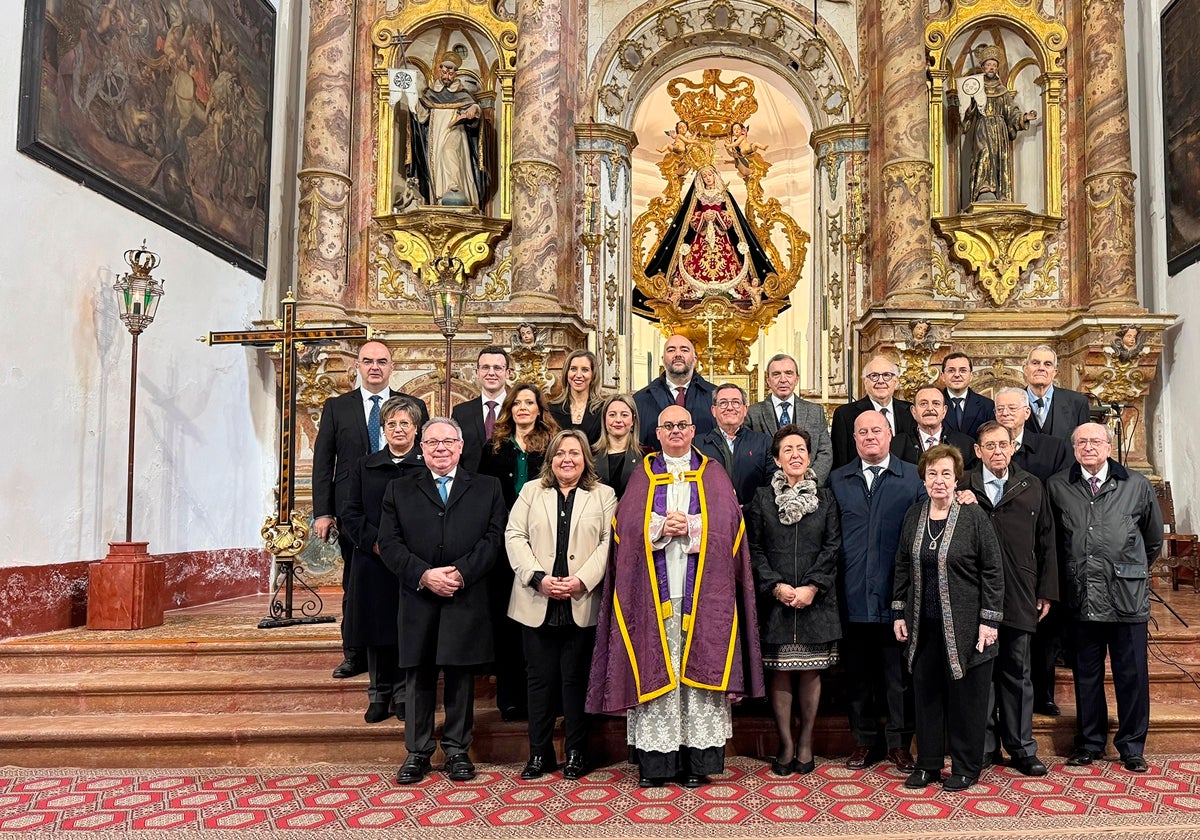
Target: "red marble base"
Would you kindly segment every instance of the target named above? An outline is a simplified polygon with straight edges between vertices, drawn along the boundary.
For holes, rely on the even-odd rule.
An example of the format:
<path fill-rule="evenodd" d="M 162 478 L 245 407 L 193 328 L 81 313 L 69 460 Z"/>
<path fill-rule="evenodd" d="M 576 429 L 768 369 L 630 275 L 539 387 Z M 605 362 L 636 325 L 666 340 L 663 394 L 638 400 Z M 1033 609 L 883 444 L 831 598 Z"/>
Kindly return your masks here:
<path fill-rule="evenodd" d="M 146 550 L 148 542 L 113 542 L 107 557 L 89 567 L 87 627 L 92 630 L 131 630 L 162 625 L 165 583 L 165 562 L 151 558 Z"/>

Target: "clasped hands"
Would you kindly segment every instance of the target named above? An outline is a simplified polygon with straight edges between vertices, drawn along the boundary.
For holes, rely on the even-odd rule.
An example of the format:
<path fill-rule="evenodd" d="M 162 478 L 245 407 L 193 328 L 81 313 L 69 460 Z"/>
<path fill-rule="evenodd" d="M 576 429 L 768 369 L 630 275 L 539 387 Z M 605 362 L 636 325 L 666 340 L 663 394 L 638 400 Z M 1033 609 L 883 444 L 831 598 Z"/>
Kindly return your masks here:
<path fill-rule="evenodd" d="M 984 648 L 996 643 L 998 636 L 998 629 L 981 624 L 979 626 L 977 642 L 975 649 L 979 652 L 983 652 Z M 898 642 L 908 642 L 908 632 L 906 619 L 895 619 L 894 624 L 894 632 Z"/>
<path fill-rule="evenodd" d="M 671 538 L 687 536 L 689 532 L 687 515 L 679 511 L 672 511 L 667 513 L 664 519 L 662 534 Z"/>
<path fill-rule="evenodd" d="M 818 591 L 814 585 L 806 585 L 798 587 L 794 587 L 784 583 L 779 583 L 775 589 L 775 596 L 782 604 L 798 609 L 802 609 L 812 604 Z"/>
<path fill-rule="evenodd" d="M 582 581 L 577 576 L 557 577 L 547 575 L 541 579 L 538 589 L 543 595 L 556 600 L 566 600 L 583 594 L 584 588 Z"/>
<path fill-rule="evenodd" d="M 422 575 L 420 581 L 420 586 L 429 590 L 440 597 L 452 597 L 456 591 L 462 589 L 465 585 L 462 575 L 455 566 L 444 566 L 427 569 Z"/>

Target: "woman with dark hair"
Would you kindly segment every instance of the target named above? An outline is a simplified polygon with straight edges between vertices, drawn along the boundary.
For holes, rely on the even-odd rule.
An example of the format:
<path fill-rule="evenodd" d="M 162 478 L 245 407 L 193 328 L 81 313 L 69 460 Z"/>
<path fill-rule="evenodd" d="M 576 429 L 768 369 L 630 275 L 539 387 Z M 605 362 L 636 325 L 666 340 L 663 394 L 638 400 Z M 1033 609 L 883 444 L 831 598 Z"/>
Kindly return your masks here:
<path fill-rule="evenodd" d="M 485 445 L 478 472 L 499 478 L 507 509 L 511 510 L 526 482 L 541 473 L 547 444 L 560 429 L 550 415 L 546 398 L 538 388 L 529 382 L 520 382 L 510 389 L 497 418 L 490 444 Z M 522 720 L 527 716 L 526 670 L 518 627 L 505 613 L 513 582 L 513 571 L 506 563 L 496 563 L 489 572 L 488 585 L 496 653 L 495 668 L 497 706 L 505 720 Z"/>
<path fill-rule="evenodd" d="M 387 446 L 361 458 L 349 475 L 349 489 L 339 512 L 339 521 L 355 547 L 347 585 L 347 608 L 342 631 L 348 644 L 366 649 L 369 679 L 368 690 L 369 705 L 364 717 L 367 723 L 381 722 L 395 714 L 402 720 L 404 716 L 404 677 L 398 666 L 397 617 L 399 606 L 399 585 L 396 576 L 382 563 L 377 542 L 378 530 L 386 488 L 390 482 L 407 471 L 424 466 L 422 451 L 417 445 L 424 406 L 411 396 L 397 395 L 384 402 L 380 412 L 380 422 Z"/>
<path fill-rule="evenodd" d="M 1004 575 L 999 545 L 988 515 L 978 504 L 959 505 L 954 494 L 964 467 L 959 449 L 945 444 L 933 446 L 921 455 L 917 469 L 924 479 L 928 498 L 911 506 L 902 527 L 894 578 L 893 611 L 905 616 L 894 621 L 895 638 L 906 645 L 905 655 L 913 678 L 916 713 L 917 766 L 905 782 L 907 788 L 923 788 L 940 779 L 948 746 L 952 774 L 943 781 L 944 791 L 963 791 L 975 784 L 982 769 L 989 691 L 999 623 L 1003 619 Z"/>
<path fill-rule="evenodd" d="M 564 362 L 560 382 L 560 393 L 550 404 L 550 412 L 560 429 L 574 428 L 582 430 L 592 446 L 599 439 L 602 426 L 600 409 L 602 402 L 598 372 L 598 358 L 588 350 L 576 350 L 569 354 Z"/>
<path fill-rule="evenodd" d="M 520 625 L 524 653 L 528 666 L 528 691 L 530 758 L 520 777 L 529 780 L 557 768 L 552 736 L 559 703 L 564 715 L 566 759 L 563 777 L 578 780 L 586 771 L 587 721 L 584 710 L 599 603 L 599 595 L 607 564 L 612 518 L 617 502 L 611 488 L 597 481 L 586 438 L 580 430 L 561 430 L 549 443 L 539 481 L 527 482 L 511 512 L 505 536 L 509 561 L 515 576 L 506 614 Z"/>
<path fill-rule="evenodd" d="M 780 744 L 771 766 L 774 775 L 805 774 L 814 770 L 813 730 L 821 692 L 820 672 L 838 661 L 836 642 L 842 636 L 836 590 L 837 562 L 842 543 L 838 507 L 830 490 L 817 487 L 811 464 L 812 441 L 809 431 L 788 423 L 773 436 L 772 452 L 779 468 L 767 486 L 759 488 L 746 510 L 746 532 L 760 600 L 759 620 L 764 665 L 769 673 L 768 692 Z M 799 736 L 792 740 L 793 705 L 798 705 Z"/>
<path fill-rule="evenodd" d="M 615 395 L 605 401 L 599 413 L 602 420 L 602 430 L 592 449 L 595 459 L 595 470 L 600 481 L 612 487 L 618 500 L 623 493 L 630 477 L 641 462 L 645 454 L 640 443 L 640 429 L 635 400 L 629 395 Z"/>

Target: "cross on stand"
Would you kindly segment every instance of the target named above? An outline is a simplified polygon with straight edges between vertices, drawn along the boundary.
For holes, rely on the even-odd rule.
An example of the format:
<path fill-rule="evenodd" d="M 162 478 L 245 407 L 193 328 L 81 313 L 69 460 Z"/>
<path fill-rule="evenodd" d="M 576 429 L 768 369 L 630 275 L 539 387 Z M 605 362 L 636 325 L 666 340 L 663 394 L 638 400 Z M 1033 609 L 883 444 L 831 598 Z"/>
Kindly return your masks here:
<path fill-rule="evenodd" d="M 306 517 L 294 509 L 294 440 L 296 369 L 299 353 L 305 349 L 303 342 L 371 338 L 370 326 L 306 328 L 295 320 L 295 302 L 290 288 L 282 302 L 282 318 L 274 320 L 274 329 L 248 330 L 237 332 L 212 332 L 198 340 L 211 346 L 234 344 L 271 348 L 280 354 L 282 365 L 279 388 L 281 412 L 278 457 L 278 511 L 266 518 L 261 533 L 274 559 L 276 573 L 271 595 L 270 614 L 258 623 L 260 629 L 336 621 L 333 616 L 320 615 L 323 603 L 316 590 L 300 578 L 295 568 L 295 558 L 305 547 L 309 531 Z M 293 613 L 294 587 L 297 583 L 308 593 L 298 616 Z M 279 600 L 280 588 L 284 590 L 283 601 Z"/>

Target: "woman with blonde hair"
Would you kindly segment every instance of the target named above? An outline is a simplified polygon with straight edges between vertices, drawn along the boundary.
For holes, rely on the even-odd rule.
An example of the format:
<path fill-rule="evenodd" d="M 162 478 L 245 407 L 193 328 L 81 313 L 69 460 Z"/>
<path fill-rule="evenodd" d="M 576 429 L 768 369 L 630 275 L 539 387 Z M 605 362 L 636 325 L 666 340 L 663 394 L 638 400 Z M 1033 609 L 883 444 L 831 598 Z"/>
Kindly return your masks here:
<path fill-rule="evenodd" d="M 581 429 L 592 446 L 600 437 L 602 424 L 600 410 L 602 402 L 598 372 L 598 359 L 592 352 L 582 349 L 571 352 L 564 361 L 560 381 L 560 393 L 550 403 L 550 412 L 560 429 Z"/>
<path fill-rule="evenodd" d="M 603 404 L 598 413 L 601 419 L 601 429 L 599 438 L 591 448 L 595 457 L 595 470 L 600 481 L 613 488 L 617 498 L 621 497 L 629 479 L 646 453 L 640 443 L 640 429 L 636 404 L 632 396 L 622 394 L 610 397 Z"/>

